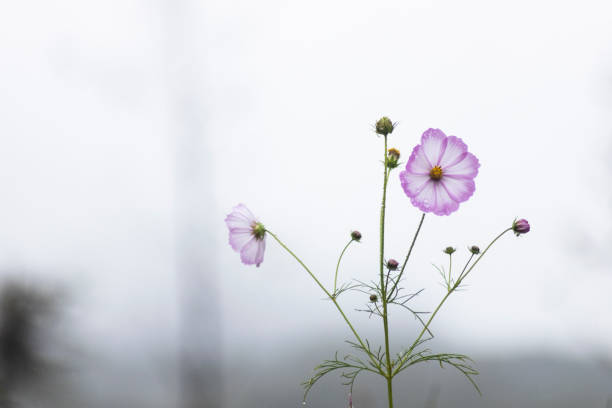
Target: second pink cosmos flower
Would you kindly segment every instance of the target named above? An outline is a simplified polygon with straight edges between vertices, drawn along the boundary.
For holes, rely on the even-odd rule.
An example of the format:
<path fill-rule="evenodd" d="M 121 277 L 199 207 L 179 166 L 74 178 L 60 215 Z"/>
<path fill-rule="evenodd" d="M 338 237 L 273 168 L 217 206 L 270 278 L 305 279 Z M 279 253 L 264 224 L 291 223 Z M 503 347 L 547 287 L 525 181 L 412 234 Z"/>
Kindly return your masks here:
<path fill-rule="evenodd" d="M 263 261 L 265 249 L 265 239 L 266 231 L 264 227 L 244 204 L 238 204 L 225 219 L 226 224 L 229 230 L 229 243 L 234 250 L 240 253 L 241 259 L 244 264 L 250 265 L 255 264 L 258 268 Z"/>
<path fill-rule="evenodd" d="M 478 159 L 467 150 L 467 146 L 460 138 L 453 136 L 446 136 L 440 129 L 429 129 L 421 136 L 421 143 L 414 148 L 404 170 L 399 175 L 402 187 L 407 196 L 411 199 L 412 204 L 425 212 L 432 212 L 437 215 L 448 215 L 457 210 L 460 203 L 469 199 L 475 190 L 474 179 L 478 173 L 479 163 Z"/>

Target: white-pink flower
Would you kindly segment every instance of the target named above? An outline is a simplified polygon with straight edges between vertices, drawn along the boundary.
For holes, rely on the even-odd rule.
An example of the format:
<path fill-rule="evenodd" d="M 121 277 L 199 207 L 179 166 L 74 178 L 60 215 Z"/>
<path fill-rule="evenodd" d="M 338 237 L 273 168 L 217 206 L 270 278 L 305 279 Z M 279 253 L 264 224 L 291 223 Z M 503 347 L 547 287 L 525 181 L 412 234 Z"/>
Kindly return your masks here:
<path fill-rule="evenodd" d="M 255 264 L 258 268 L 263 261 L 265 246 L 265 227 L 255 217 L 244 204 L 238 204 L 225 219 L 226 224 L 229 230 L 229 243 L 234 250 L 240 253 L 241 261 L 245 264 L 250 265 Z"/>
<path fill-rule="evenodd" d="M 411 200 L 412 204 L 425 212 L 432 212 L 437 215 L 448 215 L 457 210 L 460 203 L 469 199 L 475 190 L 474 179 L 478 173 L 479 161 L 473 154 L 469 152 L 465 143 L 459 138 L 455 136 L 446 136 L 440 129 L 429 129 L 423 133 L 420 144 L 415 147 L 406 165 L 406 169 L 400 173 L 401 184 L 404 191 Z"/>

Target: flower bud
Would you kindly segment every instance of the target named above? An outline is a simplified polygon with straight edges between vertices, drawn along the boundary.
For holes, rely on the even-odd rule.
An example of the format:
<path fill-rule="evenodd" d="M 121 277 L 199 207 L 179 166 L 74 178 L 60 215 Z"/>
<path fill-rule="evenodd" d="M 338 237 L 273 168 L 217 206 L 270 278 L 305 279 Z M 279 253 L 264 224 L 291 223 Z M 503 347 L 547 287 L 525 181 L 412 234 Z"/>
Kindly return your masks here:
<path fill-rule="evenodd" d="M 398 261 L 394 259 L 389 259 L 386 264 L 387 268 L 392 271 L 394 271 L 398 269 L 398 265 L 399 265 Z"/>
<path fill-rule="evenodd" d="M 470 252 L 474 255 L 478 255 L 480 253 L 480 249 L 479 247 L 474 245 L 468 248 Z"/>
<path fill-rule="evenodd" d="M 514 220 L 512 227 L 513 232 L 514 231 L 517 236 L 524 234 L 530 231 L 530 226 L 527 220 L 525 219 Z"/>
<path fill-rule="evenodd" d="M 452 255 L 456 250 L 455 248 L 448 246 L 450 247 L 447 247 L 442 251 L 447 254 Z"/>
<path fill-rule="evenodd" d="M 351 232 L 351 238 L 356 241 L 361 241 L 359 240 L 363 237 L 362 236 L 360 232 L 355 230 Z"/>
<path fill-rule="evenodd" d="M 392 121 L 387 117 L 383 117 L 377 121 L 376 124 L 376 133 L 386 136 L 391 133 L 392 133 L 394 129 L 394 125 Z"/>
<path fill-rule="evenodd" d="M 394 148 L 392 148 L 388 150 L 387 163 L 387 167 L 391 168 L 395 168 L 397 167 L 399 163 L 398 162 L 400 157 L 400 153 L 398 149 Z"/>
<path fill-rule="evenodd" d="M 378 299 L 376 294 L 373 294 L 369 296 L 370 301 L 373 302 L 377 302 Z"/>

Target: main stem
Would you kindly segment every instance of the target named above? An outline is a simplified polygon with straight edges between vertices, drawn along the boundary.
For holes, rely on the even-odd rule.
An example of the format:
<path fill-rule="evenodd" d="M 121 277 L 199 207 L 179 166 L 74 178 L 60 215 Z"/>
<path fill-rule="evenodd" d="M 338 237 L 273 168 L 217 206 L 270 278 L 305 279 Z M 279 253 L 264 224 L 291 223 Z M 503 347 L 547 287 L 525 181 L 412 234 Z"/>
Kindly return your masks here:
<path fill-rule="evenodd" d="M 384 154 L 383 158 L 384 168 L 383 193 L 381 206 L 380 221 L 380 283 L 383 307 L 383 320 L 385 343 L 386 371 L 387 369 L 386 377 L 387 383 L 389 408 L 393 408 L 393 404 L 392 381 L 393 375 L 390 355 L 389 336 L 387 305 L 387 296 L 384 275 L 384 228 L 387 184 L 389 175 L 388 171 L 387 150 L 387 137 L 385 134 L 384 139 Z"/>

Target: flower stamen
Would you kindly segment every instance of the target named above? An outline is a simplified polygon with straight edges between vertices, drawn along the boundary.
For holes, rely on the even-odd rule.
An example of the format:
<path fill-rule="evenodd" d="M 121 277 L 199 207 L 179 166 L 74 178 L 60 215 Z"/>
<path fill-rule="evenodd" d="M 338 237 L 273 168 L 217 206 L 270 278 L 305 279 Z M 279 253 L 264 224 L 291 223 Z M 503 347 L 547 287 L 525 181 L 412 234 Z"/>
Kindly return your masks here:
<path fill-rule="evenodd" d="M 442 178 L 443 172 L 441 167 L 437 165 L 431 169 L 429 174 L 431 179 L 434 180 L 439 180 Z"/>

